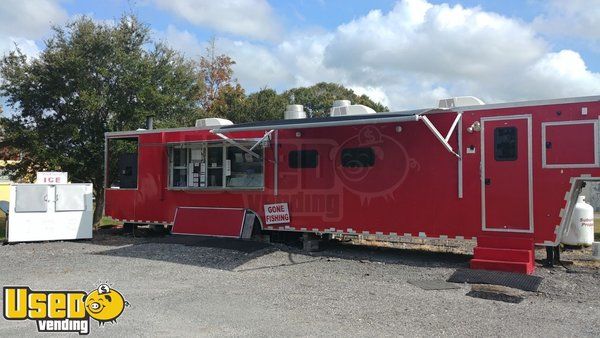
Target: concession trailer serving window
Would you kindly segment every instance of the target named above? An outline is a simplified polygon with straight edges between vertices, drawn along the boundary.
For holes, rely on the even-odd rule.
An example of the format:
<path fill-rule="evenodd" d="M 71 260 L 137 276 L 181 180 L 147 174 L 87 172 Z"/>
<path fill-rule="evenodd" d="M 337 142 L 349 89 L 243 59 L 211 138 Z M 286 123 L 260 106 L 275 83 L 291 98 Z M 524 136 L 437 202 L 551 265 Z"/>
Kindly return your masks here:
<path fill-rule="evenodd" d="M 240 147 L 224 142 L 200 142 L 196 143 L 173 144 L 169 146 L 169 187 L 175 189 L 262 189 L 264 185 L 264 163 L 262 147 L 256 147 L 251 154 Z M 253 145 L 255 141 L 236 141 L 240 146 Z"/>

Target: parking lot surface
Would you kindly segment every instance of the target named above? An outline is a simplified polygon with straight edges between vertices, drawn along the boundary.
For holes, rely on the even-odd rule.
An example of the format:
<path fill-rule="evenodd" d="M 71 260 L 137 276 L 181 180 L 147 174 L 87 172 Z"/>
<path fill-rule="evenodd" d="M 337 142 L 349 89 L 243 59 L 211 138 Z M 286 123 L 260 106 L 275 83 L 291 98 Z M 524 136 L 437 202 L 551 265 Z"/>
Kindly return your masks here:
<path fill-rule="evenodd" d="M 92 290 L 101 283 L 107 282 L 122 294 L 130 304 L 116 322 L 100 326 L 92 320 L 91 334 L 97 336 L 425 336 L 598 336 L 600 329 L 600 271 L 595 263 L 576 264 L 569 273 L 562 267 L 551 269 L 538 267 L 536 274 L 544 278 L 538 292 L 523 294 L 524 300 L 517 304 L 467 296 L 472 286 L 462 283 L 458 289 L 425 291 L 407 282 L 413 280 L 446 280 L 456 269 L 468 267 L 469 255 L 425 250 L 372 247 L 333 243 L 323 251 L 307 253 L 293 246 L 245 241 L 196 237 L 188 238 L 171 236 L 139 237 L 124 236 L 111 233 L 97 233 L 92 241 L 29 243 L 0 246 L 0 284 L 27 286 L 34 290 Z M 9 321 L 2 319 L 0 336 L 30 336 L 37 331 L 33 321 Z"/>

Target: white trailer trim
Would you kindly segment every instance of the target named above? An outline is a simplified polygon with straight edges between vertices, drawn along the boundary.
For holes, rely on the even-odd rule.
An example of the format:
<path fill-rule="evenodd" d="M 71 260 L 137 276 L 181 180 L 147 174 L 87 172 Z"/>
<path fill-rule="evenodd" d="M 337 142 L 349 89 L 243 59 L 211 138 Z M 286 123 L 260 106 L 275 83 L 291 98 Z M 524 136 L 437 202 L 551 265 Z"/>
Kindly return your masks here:
<path fill-rule="evenodd" d="M 545 122 L 541 122 L 542 160 L 542 168 L 562 168 L 566 169 L 571 168 L 595 168 L 600 167 L 600 158 L 599 153 L 600 149 L 599 140 L 599 119 L 589 119 L 587 120 L 571 120 L 567 121 Z M 546 143 L 546 128 L 549 126 L 572 125 L 577 125 L 580 124 L 593 124 L 594 132 L 594 163 L 578 163 L 556 164 L 547 164 Z"/>

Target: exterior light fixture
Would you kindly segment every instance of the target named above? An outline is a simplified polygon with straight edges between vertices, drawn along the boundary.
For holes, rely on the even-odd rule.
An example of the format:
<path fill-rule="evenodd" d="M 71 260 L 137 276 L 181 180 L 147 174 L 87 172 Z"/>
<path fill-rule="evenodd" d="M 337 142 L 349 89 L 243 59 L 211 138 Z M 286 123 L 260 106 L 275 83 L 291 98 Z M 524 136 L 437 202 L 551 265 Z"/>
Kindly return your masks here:
<path fill-rule="evenodd" d="M 471 126 L 467 128 L 467 132 L 471 133 L 476 132 L 480 132 L 481 130 L 481 123 L 479 121 L 475 121 Z"/>

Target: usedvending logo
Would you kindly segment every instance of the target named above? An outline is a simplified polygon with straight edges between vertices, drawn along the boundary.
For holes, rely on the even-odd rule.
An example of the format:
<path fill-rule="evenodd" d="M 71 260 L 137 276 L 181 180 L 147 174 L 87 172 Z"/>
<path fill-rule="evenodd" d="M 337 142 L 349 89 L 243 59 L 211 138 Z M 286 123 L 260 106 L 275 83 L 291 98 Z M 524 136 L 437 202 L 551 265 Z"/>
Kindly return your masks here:
<path fill-rule="evenodd" d="M 108 284 L 102 284 L 90 292 L 78 291 L 34 291 L 27 287 L 17 287 L 11 286 L 3 288 L 3 315 L 6 320 L 35 320 L 39 332 L 76 332 L 82 335 L 89 334 L 90 328 L 90 318 L 94 319 L 101 325 L 110 322 L 116 323 L 116 319 L 121 315 L 125 307 L 130 305 L 118 291 L 110 288 Z"/>

